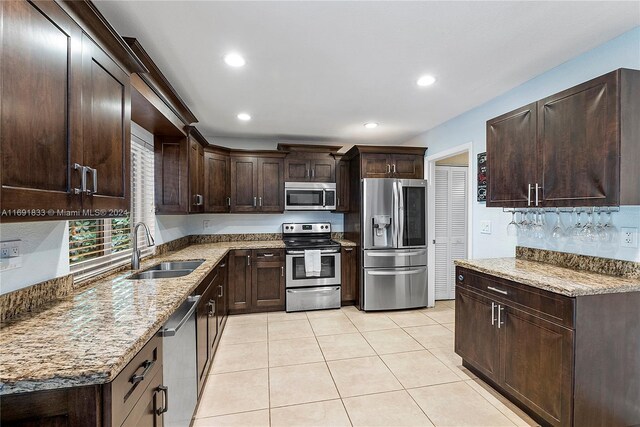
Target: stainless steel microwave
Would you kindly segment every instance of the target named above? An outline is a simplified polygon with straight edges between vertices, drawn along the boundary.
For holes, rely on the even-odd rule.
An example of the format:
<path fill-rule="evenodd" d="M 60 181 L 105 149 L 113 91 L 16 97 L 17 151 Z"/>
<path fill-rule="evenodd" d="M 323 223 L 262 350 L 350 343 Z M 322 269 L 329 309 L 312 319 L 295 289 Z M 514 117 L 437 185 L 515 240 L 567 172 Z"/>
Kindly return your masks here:
<path fill-rule="evenodd" d="M 287 182 L 285 183 L 285 210 L 336 210 L 336 183 Z"/>

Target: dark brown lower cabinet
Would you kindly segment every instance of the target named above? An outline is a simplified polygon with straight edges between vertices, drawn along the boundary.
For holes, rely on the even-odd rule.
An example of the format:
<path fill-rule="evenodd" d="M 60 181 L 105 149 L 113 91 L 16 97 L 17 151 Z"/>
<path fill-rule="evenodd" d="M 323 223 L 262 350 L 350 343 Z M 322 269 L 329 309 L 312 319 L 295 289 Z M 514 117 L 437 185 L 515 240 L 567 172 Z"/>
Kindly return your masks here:
<path fill-rule="evenodd" d="M 228 287 L 229 291 L 228 295 L 229 313 L 233 314 L 285 310 L 285 264 L 284 249 L 266 249 L 264 250 L 235 250 L 230 252 L 229 257 Z"/>
<path fill-rule="evenodd" d="M 350 305 L 357 302 L 358 286 L 357 252 L 355 247 L 343 247 L 341 250 L 341 301 L 342 305 Z"/>
<path fill-rule="evenodd" d="M 640 292 L 636 292 L 568 297 L 468 269 L 457 267 L 455 352 L 463 358 L 463 364 L 519 406 L 543 425 L 560 426 L 631 426 L 640 424 L 640 306 Z"/>
<path fill-rule="evenodd" d="M 198 385 L 198 396 L 202 391 L 217 347 L 220 341 L 226 321 L 228 307 L 227 302 L 227 256 L 209 273 L 196 290 L 196 294 L 201 295 L 196 311 L 196 342 Z"/>
<path fill-rule="evenodd" d="M 167 408 L 170 392 L 163 384 L 162 338 L 159 333 L 153 336 L 137 354 L 110 383 L 101 385 L 67 388 L 6 395 L 0 397 L 0 425 L 28 427 L 39 426 L 71 426 L 162 426 L 164 413 Z"/>

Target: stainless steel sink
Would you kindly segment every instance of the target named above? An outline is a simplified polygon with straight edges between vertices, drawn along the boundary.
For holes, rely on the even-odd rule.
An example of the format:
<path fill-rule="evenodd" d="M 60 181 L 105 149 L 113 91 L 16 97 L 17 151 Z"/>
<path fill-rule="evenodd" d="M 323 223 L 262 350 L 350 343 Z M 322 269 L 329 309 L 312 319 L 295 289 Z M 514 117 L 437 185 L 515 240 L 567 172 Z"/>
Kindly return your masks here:
<path fill-rule="evenodd" d="M 205 261 L 202 259 L 196 259 L 198 260 L 180 261 L 169 261 L 163 262 L 155 266 L 149 268 L 143 271 L 155 271 L 162 270 L 160 271 L 173 270 L 194 270 L 201 265 Z"/>
<path fill-rule="evenodd" d="M 155 279 L 180 277 L 188 275 L 204 262 L 203 258 L 198 260 L 180 261 L 167 261 L 146 269 L 138 273 L 128 276 L 127 279 L 132 280 L 138 280 Z"/>
<path fill-rule="evenodd" d="M 189 269 L 189 270 L 182 269 L 184 270 L 150 270 L 144 271 L 128 276 L 127 279 L 132 280 L 160 279 L 165 278 L 173 278 L 185 276 L 191 273 L 193 270 Z"/>

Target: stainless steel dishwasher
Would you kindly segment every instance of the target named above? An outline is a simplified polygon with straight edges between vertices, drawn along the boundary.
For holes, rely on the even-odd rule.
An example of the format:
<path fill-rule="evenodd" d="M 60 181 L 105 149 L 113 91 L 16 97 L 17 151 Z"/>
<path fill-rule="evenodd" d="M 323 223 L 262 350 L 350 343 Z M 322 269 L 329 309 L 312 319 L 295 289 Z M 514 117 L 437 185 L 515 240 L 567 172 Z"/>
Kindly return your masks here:
<path fill-rule="evenodd" d="M 189 427 L 197 402 L 197 376 L 196 353 L 196 310 L 200 295 L 189 297 L 174 313 L 164 326 L 162 330 L 163 340 L 163 370 L 164 382 L 171 394 L 171 402 L 166 404 L 167 408 L 164 418 L 164 427 Z"/>

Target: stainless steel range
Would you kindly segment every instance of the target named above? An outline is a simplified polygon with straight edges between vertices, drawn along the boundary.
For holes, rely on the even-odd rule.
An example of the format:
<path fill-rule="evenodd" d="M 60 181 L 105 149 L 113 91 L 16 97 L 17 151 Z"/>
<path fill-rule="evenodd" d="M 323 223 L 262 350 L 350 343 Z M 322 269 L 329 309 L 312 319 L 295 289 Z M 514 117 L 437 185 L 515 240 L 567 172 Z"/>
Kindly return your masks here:
<path fill-rule="evenodd" d="M 286 312 L 297 311 L 339 308 L 341 300 L 341 265 L 340 244 L 331 239 L 331 223 L 312 223 L 308 224 L 294 223 L 285 223 L 282 227 L 286 253 Z"/>

